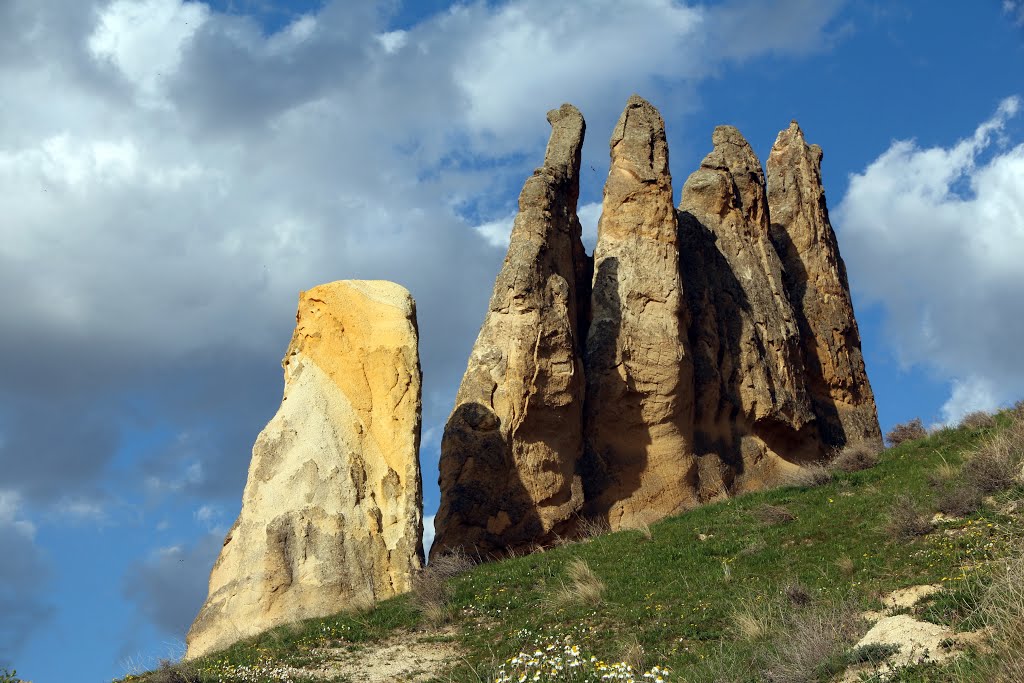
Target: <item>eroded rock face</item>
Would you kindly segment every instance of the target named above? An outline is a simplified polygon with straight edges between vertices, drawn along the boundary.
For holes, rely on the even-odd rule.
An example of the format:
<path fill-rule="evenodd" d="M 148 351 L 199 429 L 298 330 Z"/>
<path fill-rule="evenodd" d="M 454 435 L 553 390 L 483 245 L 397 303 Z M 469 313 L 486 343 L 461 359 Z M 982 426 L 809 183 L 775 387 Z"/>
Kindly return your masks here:
<path fill-rule="evenodd" d="M 807 383 L 823 442 L 832 448 L 865 441 L 881 447 L 881 435 L 874 398 L 865 370 L 859 333 L 853 310 L 846 271 L 829 218 L 821 177 L 822 150 L 818 145 L 808 145 L 796 121 L 780 132 L 767 161 L 767 195 L 771 218 L 771 237 L 785 267 L 785 284 L 801 334 L 807 371 Z"/>
<path fill-rule="evenodd" d="M 590 292 L 578 290 L 577 278 L 588 269 L 576 209 L 579 192 L 580 155 L 586 126 L 581 113 L 569 104 L 547 113 L 552 130 L 543 164 L 524 184 L 507 254 L 494 288 L 487 314 L 475 344 L 443 436 L 440 463 L 441 505 L 435 521 L 436 534 L 431 557 L 458 547 L 486 556 L 550 541 L 569 526 L 583 503 L 583 491 L 576 468 L 582 449 L 582 411 L 584 387 L 579 324 L 586 317 L 580 306 Z"/>
<path fill-rule="evenodd" d="M 768 205 L 763 171 L 751 147 L 735 127 L 719 126 L 713 133 L 714 149 L 684 184 L 680 206 L 681 270 L 692 319 L 689 334 L 694 356 L 695 450 L 700 460 L 698 483 L 702 498 L 713 498 L 728 490 L 756 489 L 793 464 L 822 456 L 805 381 L 800 331 L 783 284 L 781 262 L 770 239 Z"/>
<path fill-rule="evenodd" d="M 595 252 L 591 318 L 586 347 L 587 396 L 586 433 L 587 448 L 583 470 L 587 489 L 587 514 L 607 518 L 612 528 L 653 521 L 692 505 L 696 464 L 692 454 L 692 363 L 686 337 L 676 220 L 664 122 L 653 105 L 635 95 L 630 98 L 610 140 L 611 166 L 605 189 Z"/>
<path fill-rule="evenodd" d="M 421 415 L 418 343 L 414 303 L 407 290 L 393 283 L 380 281 L 343 281 L 322 285 L 301 294 L 295 331 L 284 360 L 285 388 L 280 409 L 256 439 L 240 516 L 228 534 L 211 574 L 208 597 L 187 636 L 187 657 L 192 658 L 223 648 L 240 639 L 295 620 L 328 615 L 409 590 L 413 575 L 422 565 L 422 498 L 418 454 Z"/>

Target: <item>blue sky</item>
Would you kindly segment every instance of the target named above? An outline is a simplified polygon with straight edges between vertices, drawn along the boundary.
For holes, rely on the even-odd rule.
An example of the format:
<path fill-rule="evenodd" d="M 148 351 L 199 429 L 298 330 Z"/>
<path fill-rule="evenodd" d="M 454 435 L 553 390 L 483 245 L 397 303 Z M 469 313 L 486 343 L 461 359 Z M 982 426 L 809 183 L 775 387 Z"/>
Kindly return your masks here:
<path fill-rule="evenodd" d="M 823 172 L 832 215 L 849 273 L 883 429 L 917 415 L 932 425 L 1024 398 L 1024 277 L 1024 3 L 1014 0 L 970 2 L 845 2 L 841 0 L 565 2 L 518 0 L 485 3 L 226 0 L 207 3 L 178 0 L 4 0 L 0 5 L 0 488 L 0 661 L 37 683 L 101 681 L 179 654 L 185 630 L 203 600 L 210 566 L 238 509 L 252 442 L 280 402 L 280 360 L 290 336 L 298 291 L 336 278 L 392 279 L 410 288 L 418 303 L 424 383 L 423 470 L 427 516 L 436 511 L 438 441 L 501 261 L 520 184 L 544 156 L 547 110 L 569 100 L 588 120 L 580 213 L 592 239 L 608 159 L 607 139 L 629 94 L 638 92 L 659 107 L 666 121 L 676 190 L 709 150 L 714 125 L 736 124 L 764 160 L 777 134 L 794 117 L 825 153 Z"/>

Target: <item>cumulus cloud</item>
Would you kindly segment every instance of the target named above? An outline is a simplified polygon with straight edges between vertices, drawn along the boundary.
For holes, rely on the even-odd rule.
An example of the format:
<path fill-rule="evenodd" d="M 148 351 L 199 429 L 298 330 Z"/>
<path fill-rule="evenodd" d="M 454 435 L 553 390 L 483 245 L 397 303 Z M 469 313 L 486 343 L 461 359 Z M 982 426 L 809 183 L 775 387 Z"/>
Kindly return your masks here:
<path fill-rule="evenodd" d="M 912 140 L 897 141 L 861 173 L 852 175 L 849 188 L 836 214 L 845 257 L 860 293 L 885 307 L 887 327 L 903 362 L 930 368 L 951 381 L 954 389 L 942 412 L 952 422 L 971 410 L 988 409 L 1024 395 L 1024 362 L 1021 358 L 1019 340 L 1024 337 L 1024 282 L 1019 265 L 1024 261 L 1024 142 L 1007 141 L 1005 131 L 1008 121 L 1019 114 L 1021 99 L 1012 96 L 1001 103 L 992 118 L 980 124 L 972 134 L 947 147 L 922 148 Z"/>
<path fill-rule="evenodd" d="M 299 290 L 342 278 L 391 279 L 408 287 L 418 303 L 426 426 L 443 425 L 501 261 L 500 230 L 472 230 L 510 215 L 519 187 L 542 155 L 549 131 L 543 112 L 569 99 L 579 105 L 598 134 L 589 138 L 587 158 L 606 158 L 606 136 L 631 91 L 660 91 L 679 107 L 715 63 L 738 57 L 723 41 L 714 9 L 668 0 L 575 4 L 525 0 L 460 5 L 398 31 L 389 22 L 393 2 L 332 2 L 268 28 L 255 19 L 191 0 L 6 0 L 0 7 L 0 216 L 0 301 L 4 333 L 0 338 L 0 455 L 6 483 L 33 505 L 62 505 L 68 515 L 101 517 L 106 511 L 92 503 L 136 491 L 190 511 L 212 499 L 238 501 L 254 436 L 272 415 L 281 394 L 280 359 L 289 338 Z M 169 601 L 148 608 L 151 589 L 170 577 L 168 557 L 189 565 L 184 575 L 202 585 L 210 566 L 198 546 L 136 565 L 126 588 L 153 619 L 179 633 L 185 618 Z M 826 22 L 829 10 L 808 11 L 798 3 L 781 3 L 778 10 L 790 17 L 769 40 L 760 32 L 747 43 L 750 52 L 785 50 L 787 35 L 802 53 Z M 589 246 L 593 247 L 596 203 L 579 209 Z M 436 438 L 423 450 L 425 481 L 436 478 Z"/>

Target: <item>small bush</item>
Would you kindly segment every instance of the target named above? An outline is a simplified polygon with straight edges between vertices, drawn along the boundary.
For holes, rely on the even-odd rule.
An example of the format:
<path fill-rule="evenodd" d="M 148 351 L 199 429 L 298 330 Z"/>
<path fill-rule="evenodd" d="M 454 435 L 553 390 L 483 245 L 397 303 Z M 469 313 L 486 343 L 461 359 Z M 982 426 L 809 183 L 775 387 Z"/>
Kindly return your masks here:
<path fill-rule="evenodd" d="M 435 558 L 427 565 L 413 581 L 412 598 L 414 605 L 419 608 L 428 621 L 435 623 L 441 623 L 448 620 L 448 603 L 450 596 L 449 581 L 455 577 L 466 572 L 474 566 L 472 559 L 461 548 L 450 551 Z"/>
<path fill-rule="evenodd" d="M 959 427 L 971 429 L 986 429 L 995 427 L 996 423 L 994 417 L 990 414 L 984 411 L 975 411 L 964 416 L 959 423 Z"/>
<path fill-rule="evenodd" d="M 19 683 L 20 679 L 17 678 L 17 674 L 16 670 L 11 670 L 4 668 L 0 670 L 0 683 Z"/>
<path fill-rule="evenodd" d="M 584 541 L 604 535 L 611 531 L 609 523 L 606 519 L 597 517 L 581 517 L 577 519 L 575 527 L 575 536 L 577 540 Z"/>
<path fill-rule="evenodd" d="M 790 522 L 796 520 L 796 515 L 784 506 L 765 503 L 752 511 L 756 519 L 763 524 L 771 526 Z"/>
<path fill-rule="evenodd" d="M 889 522 L 886 530 L 896 539 L 905 541 L 928 534 L 932 529 L 932 524 L 930 520 L 921 510 L 916 500 L 905 494 L 897 497 L 889 513 Z"/>
<path fill-rule="evenodd" d="M 822 680 L 829 680 L 845 668 L 847 649 L 858 640 L 864 629 L 864 622 L 852 604 L 843 602 L 793 610 L 784 615 L 773 645 L 765 655 L 762 671 L 764 680 L 774 683 L 812 683 Z"/>
<path fill-rule="evenodd" d="M 968 482 L 983 493 L 991 493 L 1007 489 L 1014 484 L 1020 472 L 1021 463 L 1024 458 L 1024 429 L 1012 424 L 1010 428 L 994 435 L 981 444 L 965 461 L 962 470 L 964 480 Z"/>
<path fill-rule="evenodd" d="M 784 588 L 783 593 L 791 605 L 799 607 L 804 607 L 810 605 L 813 600 L 813 597 L 809 589 L 803 584 L 799 582 L 794 582 L 789 584 Z"/>
<path fill-rule="evenodd" d="M 927 437 L 927 433 L 919 417 L 908 422 L 895 425 L 886 435 L 886 440 L 891 447 L 895 447 L 905 442 Z"/>
<path fill-rule="evenodd" d="M 936 508 L 941 512 L 947 515 L 959 517 L 974 513 L 981 507 L 983 495 L 977 488 L 968 482 L 961 481 L 948 485 L 938 496 L 936 500 Z"/>
<path fill-rule="evenodd" d="M 831 462 L 830 467 L 834 470 L 849 473 L 855 472 L 875 467 L 879 462 L 878 448 L 866 442 L 860 442 L 855 444 L 845 446 Z"/>
<path fill-rule="evenodd" d="M 188 663 L 173 663 L 167 660 L 161 660 L 157 669 L 150 674 L 146 679 L 147 683 L 199 683 L 200 677 L 194 666 Z"/>
<path fill-rule="evenodd" d="M 881 664 L 893 655 L 899 652 L 899 646 L 889 643 L 872 643 L 855 648 L 849 652 L 846 659 L 849 666 L 854 666 L 867 663 L 876 666 Z"/>

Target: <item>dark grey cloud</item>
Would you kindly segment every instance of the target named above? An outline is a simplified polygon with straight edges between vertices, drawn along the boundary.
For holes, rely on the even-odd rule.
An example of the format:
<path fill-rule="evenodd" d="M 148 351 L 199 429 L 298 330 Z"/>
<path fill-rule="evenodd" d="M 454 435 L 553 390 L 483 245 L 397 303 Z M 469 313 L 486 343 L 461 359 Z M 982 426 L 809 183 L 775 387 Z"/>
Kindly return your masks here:
<path fill-rule="evenodd" d="M 13 667 L 15 656 L 30 637 L 43 630 L 54 613 L 54 606 L 45 599 L 45 591 L 49 574 L 49 567 L 41 551 L 34 542 L 34 527 L 28 522 L 20 518 L 19 497 L 9 491 L 0 491 L 0 555 L 3 559 L 0 563 L 0 667 Z"/>

